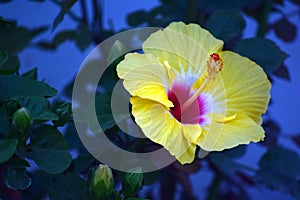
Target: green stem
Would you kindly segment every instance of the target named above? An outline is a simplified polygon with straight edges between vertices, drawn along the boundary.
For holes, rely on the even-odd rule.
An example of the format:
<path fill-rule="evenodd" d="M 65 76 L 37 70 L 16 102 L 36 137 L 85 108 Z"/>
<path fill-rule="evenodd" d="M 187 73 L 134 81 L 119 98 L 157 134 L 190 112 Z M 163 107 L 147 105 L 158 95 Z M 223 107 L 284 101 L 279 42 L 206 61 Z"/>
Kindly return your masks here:
<path fill-rule="evenodd" d="M 75 13 L 70 10 L 69 10 L 67 14 L 69 17 L 76 21 L 80 21 L 82 19 L 75 14 Z M 61 4 L 61 2 L 57 0 L 51 0 L 51 3 L 52 1 L 55 5 L 60 6 Z"/>
<path fill-rule="evenodd" d="M 219 173 L 216 172 L 216 173 L 213 180 L 211 184 L 208 192 L 208 197 L 207 195 L 206 200 L 216 200 L 218 198 L 219 190 L 220 187 L 223 180 L 223 176 Z"/>
<path fill-rule="evenodd" d="M 251 167 L 241 163 L 236 163 L 236 165 L 237 165 L 242 169 L 246 170 L 247 171 L 253 172 L 257 172 L 257 169 Z"/>
<path fill-rule="evenodd" d="M 102 7 L 103 1 L 95 0 L 93 0 L 93 21 L 97 23 L 97 27 L 98 25 L 100 30 L 102 30 L 103 29 L 102 24 Z"/>
<path fill-rule="evenodd" d="M 272 0 L 265 0 L 262 7 L 260 17 L 258 23 L 259 21 L 259 26 L 257 32 L 257 37 L 264 37 L 264 36 L 266 33 L 268 28 L 268 24 L 269 14 L 271 10 L 272 6 Z"/>
<path fill-rule="evenodd" d="M 86 5 L 84 0 L 80 0 L 80 4 L 82 17 L 82 22 L 85 26 L 86 25 L 88 24 L 87 13 Z"/>

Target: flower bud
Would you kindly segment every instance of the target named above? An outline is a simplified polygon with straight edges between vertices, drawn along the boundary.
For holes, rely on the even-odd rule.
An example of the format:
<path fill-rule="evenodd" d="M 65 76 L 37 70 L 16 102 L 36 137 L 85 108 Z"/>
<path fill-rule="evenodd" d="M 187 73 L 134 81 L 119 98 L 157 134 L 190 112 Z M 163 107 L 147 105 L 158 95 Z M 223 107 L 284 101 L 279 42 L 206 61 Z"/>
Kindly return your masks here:
<path fill-rule="evenodd" d="M 12 124 L 17 130 L 23 132 L 21 133 L 26 133 L 29 129 L 31 122 L 31 116 L 29 110 L 23 107 L 22 107 L 15 112 L 12 117 Z"/>
<path fill-rule="evenodd" d="M 113 191 L 114 186 L 114 182 L 112 172 L 110 168 L 106 165 L 104 165 L 100 164 L 97 168 L 93 169 L 92 173 L 91 182 L 91 188 L 94 195 L 95 199 L 106 199 L 110 197 Z"/>

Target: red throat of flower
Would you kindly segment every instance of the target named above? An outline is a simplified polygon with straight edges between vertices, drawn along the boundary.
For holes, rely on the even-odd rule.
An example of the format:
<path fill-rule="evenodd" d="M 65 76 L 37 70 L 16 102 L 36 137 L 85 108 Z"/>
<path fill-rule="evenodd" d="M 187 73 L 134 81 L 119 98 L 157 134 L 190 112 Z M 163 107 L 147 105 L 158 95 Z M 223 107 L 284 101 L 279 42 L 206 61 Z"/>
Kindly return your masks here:
<path fill-rule="evenodd" d="M 181 82 L 177 82 L 173 84 L 171 90 L 168 91 L 168 99 L 172 102 L 174 106 L 170 110 L 171 114 L 180 122 L 186 124 L 200 124 L 204 123 L 204 116 L 207 106 L 205 102 L 207 102 L 205 95 L 201 94 L 207 83 L 211 80 L 215 80 L 215 75 L 221 71 L 223 67 L 223 62 L 218 53 L 211 54 L 207 63 L 207 70 L 208 74 L 204 82 L 197 91 L 191 93 L 191 86 L 183 81 Z"/>
<path fill-rule="evenodd" d="M 204 97 L 205 96 L 201 95 L 197 98 L 197 100 L 190 104 L 189 107 L 184 110 L 182 110 L 182 106 L 192 95 L 190 92 L 190 86 L 187 84 L 183 82 L 178 82 L 174 84 L 173 84 L 172 88 L 168 92 L 168 99 L 173 103 L 174 107 L 170 108 L 170 111 L 173 116 L 180 122 L 184 124 L 202 124 L 205 120 L 204 116 L 205 112 L 205 102 L 206 102 Z"/>

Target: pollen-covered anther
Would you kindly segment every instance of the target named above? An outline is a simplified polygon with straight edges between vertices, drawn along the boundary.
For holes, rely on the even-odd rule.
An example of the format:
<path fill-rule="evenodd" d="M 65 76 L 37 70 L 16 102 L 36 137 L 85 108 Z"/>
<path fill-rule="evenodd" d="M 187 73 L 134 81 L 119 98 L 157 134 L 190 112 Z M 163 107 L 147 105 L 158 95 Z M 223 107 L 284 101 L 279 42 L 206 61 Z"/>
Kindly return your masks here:
<path fill-rule="evenodd" d="M 223 69 L 223 63 L 222 59 L 221 59 L 219 54 L 215 53 L 211 54 L 208 61 L 207 62 L 208 77 L 213 77 Z"/>

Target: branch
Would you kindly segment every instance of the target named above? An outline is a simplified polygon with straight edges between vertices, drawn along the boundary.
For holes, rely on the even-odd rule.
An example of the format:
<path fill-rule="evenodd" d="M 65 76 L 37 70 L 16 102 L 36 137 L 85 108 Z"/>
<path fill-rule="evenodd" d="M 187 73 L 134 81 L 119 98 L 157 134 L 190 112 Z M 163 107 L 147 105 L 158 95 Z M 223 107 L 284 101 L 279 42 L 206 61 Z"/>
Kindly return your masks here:
<path fill-rule="evenodd" d="M 80 0 L 80 4 L 81 8 L 82 18 L 81 19 L 83 24 L 86 25 L 88 24 L 87 13 L 86 5 L 84 1 L 85 0 Z"/>
<path fill-rule="evenodd" d="M 265 0 L 262 7 L 260 17 L 258 23 L 259 21 L 259 28 L 258 26 L 257 36 L 260 37 L 264 37 L 265 33 L 267 32 L 268 26 L 268 22 L 269 14 L 271 10 L 272 6 L 272 0 Z"/>

